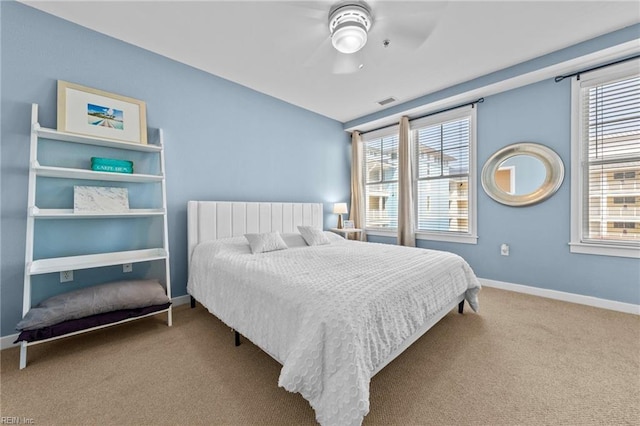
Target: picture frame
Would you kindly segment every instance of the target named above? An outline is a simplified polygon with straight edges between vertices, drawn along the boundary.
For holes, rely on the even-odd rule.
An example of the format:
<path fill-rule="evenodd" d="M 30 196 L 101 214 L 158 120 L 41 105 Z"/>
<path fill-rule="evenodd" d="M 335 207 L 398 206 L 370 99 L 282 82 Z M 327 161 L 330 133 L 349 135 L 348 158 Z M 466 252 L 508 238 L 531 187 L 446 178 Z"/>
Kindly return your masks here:
<path fill-rule="evenodd" d="M 58 131 L 130 143 L 147 144 L 146 105 L 143 101 L 64 81 L 58 79 L 57 86 L 57 127 Z"/>
<path fill-rule="evenodd" d="M 344 224 L 343 225 L 344 229 L 353 229 L 355 228 L 354 221 L 350 220 L 344 220 Z"/>

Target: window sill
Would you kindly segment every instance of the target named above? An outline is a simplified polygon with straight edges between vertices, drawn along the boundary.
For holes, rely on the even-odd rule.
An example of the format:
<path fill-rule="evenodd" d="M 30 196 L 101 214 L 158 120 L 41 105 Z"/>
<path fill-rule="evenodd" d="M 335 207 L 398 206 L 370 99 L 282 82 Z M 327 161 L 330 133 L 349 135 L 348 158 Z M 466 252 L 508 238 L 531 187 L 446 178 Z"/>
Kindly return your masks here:
<path fill-rule="evenodd" d="M 416 239 L 422 240 L 437 241 L 457 243 L 470 244 L 477 244 L 478 236 L 476 235 L 455 235 L 440 233 L 432 233 L 416 232 Z"/>
<path fill-rule="evenodd" d="M 478 236 L 474 235 L 456 235 L 440 233 L 434 233 L 416 232 L 415 234 L 416 240 L 440 241 L 445 242 L 469 244 L 477 244 Z M 365 233 L 369 236 L 375 236 L 393 238 L 397 238 L 397 229 L 388 229 L 383 230 L 377 229 L 367 229 Z"/>
<path fill-rule="evenodd" d="M 366 229 L 366 233 L 367 235 L 393 238 L 397 238 L 397 229 L 383 229 L 385 230 L 378 229 L 372 228 L 374 229 Z"/>
<path fill-rule="evenodd" d="M 569 243 L 571 253 L 596 255 L 635 258 L 640 258 L 640 248 L 623 246 L 607 245 L 580 243 L 573 243 Z"/>

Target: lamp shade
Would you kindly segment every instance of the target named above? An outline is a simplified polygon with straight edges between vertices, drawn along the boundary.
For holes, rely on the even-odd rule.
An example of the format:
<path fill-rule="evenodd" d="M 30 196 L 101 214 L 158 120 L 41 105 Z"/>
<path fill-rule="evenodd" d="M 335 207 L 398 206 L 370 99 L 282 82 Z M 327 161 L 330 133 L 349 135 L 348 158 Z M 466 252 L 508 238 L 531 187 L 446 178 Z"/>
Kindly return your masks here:
<path fill-rule="evenodd" d="M 335 203 L 333 209 L 333 213 L 336 214 L 344 214 L 348 213 L 347 207 L 347 203 Z"/>

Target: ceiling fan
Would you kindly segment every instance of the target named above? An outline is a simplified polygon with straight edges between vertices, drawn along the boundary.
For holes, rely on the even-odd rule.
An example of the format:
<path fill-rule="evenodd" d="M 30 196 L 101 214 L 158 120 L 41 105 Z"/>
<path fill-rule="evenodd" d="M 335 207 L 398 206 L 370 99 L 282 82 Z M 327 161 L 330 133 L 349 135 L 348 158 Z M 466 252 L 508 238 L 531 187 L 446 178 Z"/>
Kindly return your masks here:
<path fill-rule="evenodd" d="M 318 47 L 306 62 L 306 66 L 316 66 L 320 63 L 331 64 L 331 72 L 335 74 L 349 74 L 357 72 L 366 66 L 385 61 L 393 50 L 418 49 L 423 45 L 435 27 L 440 10 L 445 6 L 447 2 L 383 1 L 344 0 L 332 5 L 327 12 L 326 4 L 306 5 L 302 7 L 313 8 L 315 25 L 324 25 L 324 38 L 320 38 Z"/>
<path fill-rule="evenodd" d="M 345 54 L 351 54 L 356 52 L 366 45 L 368 32 L 373 24 L 373 18 L 369 7 L 365 2 L 354 3 L 356 2 L 333 6 L 329 14 L 329 29 L 331 36 L 332 45 L 338 51 Z"/>

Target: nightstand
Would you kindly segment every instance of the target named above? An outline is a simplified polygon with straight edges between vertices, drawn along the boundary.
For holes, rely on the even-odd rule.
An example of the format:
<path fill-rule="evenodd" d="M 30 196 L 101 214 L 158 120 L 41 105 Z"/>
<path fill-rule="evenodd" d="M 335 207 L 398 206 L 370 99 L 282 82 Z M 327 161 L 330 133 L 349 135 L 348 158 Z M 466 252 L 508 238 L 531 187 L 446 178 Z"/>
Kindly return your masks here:
<path fill-rule="evenodd" d="M 349 235 L 352 234 L 358 236 L 358 234 L 362 233 L 362 229 L 356 228 L 330 228 L 330 232 L 331 231 L 335 233 L 340 234 L 346 239 L 349 239 Z"/>

